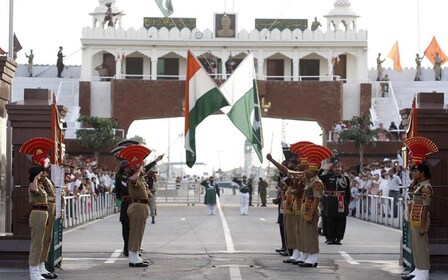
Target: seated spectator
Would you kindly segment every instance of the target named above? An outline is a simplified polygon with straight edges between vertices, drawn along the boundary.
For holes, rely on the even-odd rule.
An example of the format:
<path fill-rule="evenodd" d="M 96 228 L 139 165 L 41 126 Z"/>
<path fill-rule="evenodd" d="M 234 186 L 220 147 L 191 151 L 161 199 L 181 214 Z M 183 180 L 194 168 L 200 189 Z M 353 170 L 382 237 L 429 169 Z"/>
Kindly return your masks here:
<path fill-rule="evenodd" d="M 333 139 L 334 141 L 338 141 L 340 133 L 346 129 L 346 125 L 344 124 L 342 120 L 339 121 L 339 122 L 334 125 L 333 130 Z"/>
<path fill-rule="evenodd" d="M 388 93 L 389 91 L 389 82 L 390 80 L 387 73 L 381 80 L 382 82 L 380 83 L 381 89 L 382 97 L 385 97 L 385 93 Z"/>
<path fill-rule="evenodd" d="M 377 134 L 377 140 L 380 141 L 388 141 L 388 140 L 387 136 L 388 132 L 384 127 L 383 123 L 379 123 L 379 125 L 375 130 Z"/>
<path fill-rule="evenodd" d="M 391 123 L 388 129 L 389 131 L 390 136 L 390 140 L 399 140 L 399 134 L 398 129 L 394 122 L 391 122 Z"/>

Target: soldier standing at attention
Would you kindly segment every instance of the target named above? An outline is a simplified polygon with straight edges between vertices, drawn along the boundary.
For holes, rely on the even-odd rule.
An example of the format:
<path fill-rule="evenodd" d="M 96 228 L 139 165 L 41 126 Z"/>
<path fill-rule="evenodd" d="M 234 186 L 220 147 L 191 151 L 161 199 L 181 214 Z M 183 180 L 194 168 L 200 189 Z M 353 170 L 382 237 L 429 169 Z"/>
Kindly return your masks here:
<path fill-rule="evenodd" d="M 262 203 L 261 207 L 266 207 L 267 205 L 266 206 L 267 189 L 268 185 L 266 181 L 261 177 L 259 178 L 258 187 L 258 192 L 260 196 L 261 202 Z"/>
<path fill-rule="evenodd" d="M 284 263 L 297 263 L 297 259 L 300 257 L 300 253 L 298 249 L 297 239 L 296 222 L 296 218 L 294 210 L 294 201 L 296 194 L 296 190 L 293 184 L 292 173 L 296 172 L 297 164 L 297 160 L 291 160 L 285 163 L 288 165 L 286 166 L 278 162 L 273 159 L 271 154 L 268 153 L 266 157 L 268 160 L 274 164 L 274 166 L 278 168 L 284 176 L 281 183 L 282 188 L 285 188 L 282 204 L 283 208 L 283 222 L 285 238 L 286 248 L 289 254 L 289 258 L 283 260 Z"/>
<path fill-rule="evenodd" d="M 321 221 L 326 224 L 328 244 L 331 245 L 341 245 L 341 241 L 344 237 L 348 212 L 349 214 L 348 206 L 350 202 L 351 198 L 350 179 L 342 173 L 340 162 L 336 161 L 332 163 L 327 164 L 324 168 L 320 169 L 318 175 L 324 184 L 323 209 L 326 218 Z"/>
<path fill-rule="evenodd" d="M 129 242 L 128 246 L 129 254 L 129 267 L 148 267 L 148 262 L 142 260 L 138 254 L 140 250 L 145 229 L 146 221 L 149 215 L 149 200 L 152 195 L 149 191 L 144 176 L 144 163 L 143 161 L 152 151 L 141 145 L 132 145 L 123 148 L 117 155 L 119 157 L 128 161 L 128 165 L 130 172 L 130 176 L 128 179 L 128 186 L 129 196 L 132 202 L 127 211 L 129 219 L 129 225 L 130 229 L 129 234 Z"/>
<path fill-rule="evenodd" d="M 29 169 L 29 179 L 30 183 L 29 190 L 30 201 L 32 208 L 29 220 L 31 231 L 31 245 L 29 258 L 30 280 L 43 279 L 54 279 L 59 276 L 55 273 L 51 273 L 46 269 L 45 264 L 48 258 L 53 236 L 53 228 L 56 212 L 56 196 L 53 183 L 46 176 L 46 170 L 49 166 L 48 151 L 54 149 L 54 142 L 46 138 L 37 137 L 26 141 L 21 147 L 19 152 L 30 155 L 34 166 Z"/>
<path fill-rule="evenodd" d="M 303 201 L 301 211 L 301 217 L 302 219 L 300 225 L 301 229 L 300 231 L 302 236 L 299 248 L 302 253 L 303 262 L 298 264 L 300 267 L 317 267 L 319 258 L 318 222 L 319 216 L 319 205 L 323 190 L 323 183 L 317 175 L 322 161 L 332 156 L 332 152 L 328 148 L 318 145 L 307 145 L 301 149 L 301 153 L 308 160 L 308 171 L 307 169 L 304 182 Z"/>
<path fill-rule="evenodd" d="M 429 280 L 430 261 L 428 232 L 430 225 L 430 220 L 429 209 L 431 204 L 431 200 L 433 196 L 433 190 L 430 181 L 431 177 L 430 168 L 424 161 L 427 155 L 438 151 L 438 147 L 430 140 L 425 137 L 415 137 L 409 138 L 404 141 L 406 147 L 410 149 L 412 169 L 411 167 L 412 181 L 409 187 L 409 192 L 410 196 L 408 203 L 410 226 L 410 233 L 412 248 L 412 252 L 415 268 L 410 274 L 402 276 L 402 279 Z"/>

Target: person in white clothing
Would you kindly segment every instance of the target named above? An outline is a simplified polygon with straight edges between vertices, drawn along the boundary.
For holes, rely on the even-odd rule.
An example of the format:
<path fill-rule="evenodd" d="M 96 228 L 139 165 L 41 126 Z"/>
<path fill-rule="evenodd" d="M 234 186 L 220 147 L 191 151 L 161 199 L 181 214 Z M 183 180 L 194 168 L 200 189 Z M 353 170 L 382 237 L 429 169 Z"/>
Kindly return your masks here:
<path fill-rule="evenodd" d="M 246 178 L 244 175 L 243 180 L 237 182 L 239 186 L 240 196 L 240 214 L 242 215 L 246 215 L 248 214 L 249 202 L 249 187 L 248 187 Z"/>
<path fill-rule="evenodd" d="M 389 184 L 386 171 L 382 171 L 381 176 L 379 182 L 379 195 L 383 197 L 388 197 L 389 193 Z M 389 214 L 390 216 L 390 209 L 389 202 L 387 201 L 382 203 L 383 213 L 383 215 Z"/>

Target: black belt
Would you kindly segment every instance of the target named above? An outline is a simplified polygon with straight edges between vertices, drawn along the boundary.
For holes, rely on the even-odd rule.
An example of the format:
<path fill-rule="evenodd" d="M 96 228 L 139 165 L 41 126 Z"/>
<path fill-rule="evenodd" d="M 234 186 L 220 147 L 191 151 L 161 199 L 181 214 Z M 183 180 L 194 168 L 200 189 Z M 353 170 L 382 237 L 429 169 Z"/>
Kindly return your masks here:
<path fill-rule="evenodd" d="M 48 211 L 46 210 L 48 210 L 48 206 L 46 205 L 32 205 L 32 210 Z"/>
<path fill-rule="evenodd" d="M 149 203 L 149 199 L 133 199 L 133 203 L 138 203 L 147 204 Z"/>

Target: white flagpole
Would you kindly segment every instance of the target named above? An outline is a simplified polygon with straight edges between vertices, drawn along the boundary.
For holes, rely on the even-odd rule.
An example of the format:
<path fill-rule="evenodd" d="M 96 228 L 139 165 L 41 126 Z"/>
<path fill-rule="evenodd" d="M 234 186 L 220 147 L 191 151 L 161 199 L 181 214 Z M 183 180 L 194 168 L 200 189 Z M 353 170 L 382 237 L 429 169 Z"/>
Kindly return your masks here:
<path fill-rule="evenodd" d="M 10 3 L 9 6 L 9 52 L 8 56 L 11 58 L 13 58 L 14 52 L 13 47 L 14 49 L 14 42 L 13 23 L 13 1 L 15 0 L 10 0 L 9 3 Z"/>
<path fill-rule="evenodd" d="M 417 21 L 418 27 L 417 25 L 418 33 L 417 31 L 418 45 L 418 53 L 420 53 L 420 9 L 419 0 L 417 0 Z"/>

